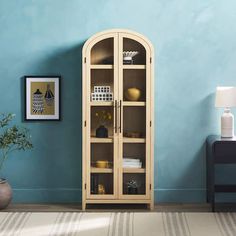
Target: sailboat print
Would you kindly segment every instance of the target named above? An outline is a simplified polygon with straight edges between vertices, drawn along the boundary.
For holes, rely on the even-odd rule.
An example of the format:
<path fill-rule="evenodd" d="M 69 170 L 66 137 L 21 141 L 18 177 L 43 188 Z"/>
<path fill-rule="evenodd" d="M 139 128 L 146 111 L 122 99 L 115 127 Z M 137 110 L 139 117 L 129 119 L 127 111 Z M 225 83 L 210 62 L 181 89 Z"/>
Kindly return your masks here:
<path fill-rule="evenodd" d="M 54 103 L 54 95 L 50 88 L 50 84 L 47 84 L 47 90 L 44 97 L 45 97 L 46 104 L 49 106 L 52 106 Z"/>

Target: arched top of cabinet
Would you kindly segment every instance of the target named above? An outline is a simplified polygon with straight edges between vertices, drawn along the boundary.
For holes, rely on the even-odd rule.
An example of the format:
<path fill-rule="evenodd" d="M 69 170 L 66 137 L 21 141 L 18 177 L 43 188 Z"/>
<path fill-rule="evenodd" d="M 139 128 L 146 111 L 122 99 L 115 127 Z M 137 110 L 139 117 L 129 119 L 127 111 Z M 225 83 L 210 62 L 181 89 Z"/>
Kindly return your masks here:
<path fill-rule="evenodd" d="M 153 53 L 153 46 L 149 39 L 143 35 L 134 31 L 125 29 L 109 29 L 111 30 L 102 31 L 95 34 L 88 39 L 85 43 L 83 47 L 83 54 L 85 54 L 88 49 L 90 51 L 95 44 L 105 39 L 110 38 L 111 38 L 117 35 L 118 36 L 119 34 L 123 36 L 136 41 L 142 44 L 146 49 L 146 50 L 150 50 L 151 53 Z"/>

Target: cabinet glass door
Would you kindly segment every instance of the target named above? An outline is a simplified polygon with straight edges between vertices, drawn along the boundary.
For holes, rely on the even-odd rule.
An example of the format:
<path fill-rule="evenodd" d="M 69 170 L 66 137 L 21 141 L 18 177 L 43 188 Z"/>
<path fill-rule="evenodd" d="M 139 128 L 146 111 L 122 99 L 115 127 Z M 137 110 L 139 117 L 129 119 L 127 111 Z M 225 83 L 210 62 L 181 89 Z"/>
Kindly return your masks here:
<path fill-rule="evenodd" d="M 120 137 L 121 142 L 120 143 L 120 170 L 121 182 L 119 186 L 120 196 L 123 199 L 141 199 L 149 197 L 149 164 L 149 151 L 146 147 L 150 128 L 147 121 L 149 117 L 148 111 L 150 110 L 147 97 L 148 90 L 147 79 L 148 81 L 147 64 L 147 52 L 143 45 L 138 41 L 122 35 L 119 40 L 120 48 L 123 48 L 122 54 L 120 53 L 119 61 L 121 65 L 120 70 L 120 104 L 121 123 L 120 126 L 121 130 Z"/>
<path fill-rule="evenodd" d="M 116 113 L 114 105 L 118 95 L 116 81 L 117 71 L 117 62 L 115 54 L 117 42 L 117 37 L 114 33 L 110 38 L 106 38 L 97 42 L 92 48 L 88 57 L 91 60 L 87 62 L 89 67 L 88 71 L 89 75 L 90 91 L 90 96 L 88 96 L 89 114 L 90 120 L 89 124 L 90 136 L 88 140 L 88 163 L 89 167 L 87 173 L 87 180 L 88 184 L 87 193 L 89 199 L 113 199 L 117 195 L 115 180 L 117 178 L 116 163 L 115 155 L 117 147 L 118 140 L 115 134 L 115 127 L 116 121 L 115 117 Z"/>

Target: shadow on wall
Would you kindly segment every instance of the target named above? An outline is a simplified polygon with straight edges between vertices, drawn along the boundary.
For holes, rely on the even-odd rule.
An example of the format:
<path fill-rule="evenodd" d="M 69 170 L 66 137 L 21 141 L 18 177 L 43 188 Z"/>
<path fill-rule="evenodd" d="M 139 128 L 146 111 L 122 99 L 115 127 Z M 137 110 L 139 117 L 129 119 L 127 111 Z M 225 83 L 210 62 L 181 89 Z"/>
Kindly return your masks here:
<path fill-rule="evenodd" d="M 202 202 L 206 202 L 206 143 L 206 139 L 208 135 L 212 134 L 213 131 L 212 126 L 213 123 L 212 120 L 215 120 L 214 103 L 214 93 L 211 93 L 204 98 L 198 103 L 196 105 L 195 110 L 198 111 L 196 120 L 195 121 L 195 125 L 191 128 L 195 129 L 195 127 L 201 127 L 193 132 L 194 136 L 190 141 L 189 146 L 190 148 L 189 153 L 193 153 L 193 150 L 191 150 L 191 144 L 192 142 L 196 143 L 198 148 L 195 153 L 193 157 L 186 170 L 179 180 L 178 183 L 185 183 L 187 186 L 190 190 L 186 197 L 186 201 L 195 202 L 195 201 Z"/>
<path fill-rule="evenodd" d="M 74 47 L 67 49 L 59 49 L 55 50 L 50 54 L 45 55 L 45 59 L 40 59 L 40 61 L 32 61 L 28 71 L 26 71 L 26 75 L 45 75 L 43 76 L 57 75 L 61 75 L 61 121 L 27 121 L 27 126 L 30 128 L 35 146 L 33 150 L 34 160 L 31 165 L 39 164 L 42 173 L 34 180 L 39 183 L 35 185 L 45 188 L 70 188 L 81 189 L 81 177 L 82 164 L 81 160 L 82 148 L 82 132 L 81 128 L 82 116 L 82 49 L 84 42 Z M 25 86 L 24 75 L 20 78 L 21 82 L 21 113 L 22 122 L 25 122 Z M 57 181 L 58 176 L 58 172 L 65 177 Z M 30 185 L 35 186 L 32 182 Z"/>
<path fill-rule="evenodd" d="M 164 189 L 160 191 L 160 198 L 157 196 L 156 198 L 158 202 L 206 202 L 206 153 L 205 151 L 206 147 L 205 143 L 207 136 L 211 134 L 215 130 L 214 123 L 216 123 L 211 121 L 216 119 L 214 109 L 214 92 L 202 99 L 191 109 L 198 112 L 193 113 L 188 125 L 184 126 L 184 129 L 189 129 L 191 126 L 191 129 L 195 129 L 195 127 L 201 127 L 188 133 L 187 130 L 182 130 L 182 134 L 183 133 L 187 134 L 187 137 L 183 136 L 182 143 L 179 143 L 179 152 L 175 154 L 180 160 L 185 162 L 183 168 L 179 169 L 179 174 L 176 175 L 179 176 L 175 179 L 174 188 L 172 189 Z M 180 159 L 184 156 L 184 152 L 188 159 Z"/>
<path fill-rule="evenodd" d="M 82 96 L 82 49 L 85 42 L 69 49 L 59 49 L 52 54 L 54 55 L 46 55 L 47 57 L 41 61 L 33 62 L 32 69 L 27 73 L 20 78 L 21 82 L 21 100 L 22 122 L 25 122 L 25 85 L 24 76 L 27 75 L 39 76 L 41 75 L 48 76 L 52 75 L 53 76 L 62 76 L 61 87 L 61 110 L 62 120 L 68 115 L 66 107 L 66 100 L 68 99 L 68 95 L 77 95 L 73 100 L 77 102 L 77 104 L 82 104 Z M 68 89 L 72 89 L 68 94 Z M 81 109 L 80 114 L 81 116 Z M 78 109 L 75 110 L 78 111 Z"/>

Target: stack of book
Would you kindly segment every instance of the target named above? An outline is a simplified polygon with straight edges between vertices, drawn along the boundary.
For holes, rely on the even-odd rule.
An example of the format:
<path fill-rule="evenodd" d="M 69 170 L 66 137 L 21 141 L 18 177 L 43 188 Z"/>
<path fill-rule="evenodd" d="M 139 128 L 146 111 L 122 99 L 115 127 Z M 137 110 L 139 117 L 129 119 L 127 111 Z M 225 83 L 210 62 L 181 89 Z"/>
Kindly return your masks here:
<path fill-rule="evenodd" d="M 123 168 L 142 168 L 142 162 L 139 160 L 141 159 L 129 158 L 124 157 L 123 160 Z"/>

